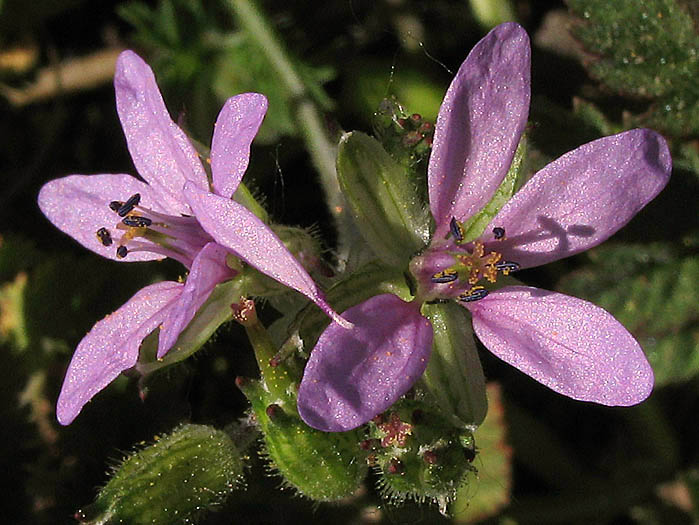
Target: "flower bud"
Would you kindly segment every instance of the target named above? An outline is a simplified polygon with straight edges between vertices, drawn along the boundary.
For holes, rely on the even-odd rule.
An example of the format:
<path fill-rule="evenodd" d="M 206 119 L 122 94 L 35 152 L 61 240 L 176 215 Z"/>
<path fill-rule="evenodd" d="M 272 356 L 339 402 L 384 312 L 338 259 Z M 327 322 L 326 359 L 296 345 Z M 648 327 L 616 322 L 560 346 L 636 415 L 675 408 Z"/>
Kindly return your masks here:
<path fill-rule="evenodd" d="M 366 453 L 361 447 L 362 435 L 357 431 L 338 433 L 325 433 L 308 427 L 299 417 L 296 408 L 289 403 L 283 406 L 275 401 L 269 402 L 273 395 L 257 380 L 238 380 L 237 384 L 250 401 L 259 426 L 264 436 L 265 452 L 270 461 L 272 468 L 278 471 L 287 485 L 292 487 L 301 494 L 315 501 L 333 501 L 350 496 L 358 489 L 367 472 Z"/>
<path fill-rule="evenodd" d="M 429 215 L 420 192 L 409 171 L 400 166 L 383 148 L 378 141 L 360 132 L 352 132 L 344 135 L 340 142 L 337 161 L 338 179 L 359 230 L 366 241 L 381 260 L 392 265 L 405 266 L 411 255 L 423 247 L 429 239 Z"/>
<path fill-rule="evenodd" d="M 419 502 L 430 500 L 437 502 L 442 512 L 446 512 L 447 504 L 454 499 L 459 488 L 467 481 L 468 475 L 476 470 L 472 465 L 475 453 L 475 447 L 471 432 L 454 427 L 447 419 L 420 400 L 403 399 L 381 418 L 375 418 L 370 424 L 371 439 L 377 440 L 381 445 L 374 450 L 375 463 L 380 473 L 380 482 L 385 497 L 395 502 L 411 499 Z"/>
<path fill-rule="evenodd" d="M 161 437 L 153 444 L 127 457 L 115 471 L 111 479 L 100 492 L 95 502 L 76 513 L 76 518 L 83 522 L 91 524 L 144 523 L 186 523 L 200 515 L 208 509 L 221 504 L 241 480 L 243 467 L 240 454 L 228 434 L 207 425 L 181 425 L 170 434 Z"/>
<path fill-rule="evenodd" d="M 309 231 L 301 228 L 281 225 L 273 225 L 272 229 L 282 241 L 288 249 L 304 267 L 309 273 L 326 277 L 331 277 L 333 274 L 332 268 L 325 263 L 322 258 L 322 247 L 318 239 L 314 236 L 313 231 Z"/>

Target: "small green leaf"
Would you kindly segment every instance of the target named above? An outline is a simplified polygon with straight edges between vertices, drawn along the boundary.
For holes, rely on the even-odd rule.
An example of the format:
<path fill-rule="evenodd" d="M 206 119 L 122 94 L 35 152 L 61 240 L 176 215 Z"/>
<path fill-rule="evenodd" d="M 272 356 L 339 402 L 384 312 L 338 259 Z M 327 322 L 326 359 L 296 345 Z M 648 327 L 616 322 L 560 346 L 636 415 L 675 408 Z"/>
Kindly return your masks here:
<path fill-rule="evenodd" d="M 388 154 L 378 141 L 360 132 L 352 132 L 344 135 L 340 143 L 337 161 L 338 178 L 359 230 L 376 255 L 389 265 L 406 266 L 410 257 L 429 241 L 429 219 L 420 195 L 407 170 L 402 169 Z"/>

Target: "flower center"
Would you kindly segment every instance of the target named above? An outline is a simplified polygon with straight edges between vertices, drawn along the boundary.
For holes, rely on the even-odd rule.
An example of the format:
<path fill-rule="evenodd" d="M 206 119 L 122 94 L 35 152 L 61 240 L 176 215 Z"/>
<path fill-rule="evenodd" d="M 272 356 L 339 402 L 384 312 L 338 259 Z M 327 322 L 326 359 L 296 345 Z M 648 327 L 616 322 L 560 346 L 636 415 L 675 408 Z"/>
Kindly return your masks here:
<path fill-rule="evenodd" d="M 430 250 L 416 259 L 417 263 L 411 264 L 411 269 L 420 284 L 420 294 L 424 300 L 456 299 L 463 302 L 472 302 L 488 296 L 488 290 L 480 282 L 495 283 L 499 274 L 506 275 L 519 270 L 519 263 L 503 260 L 502 252 L 494 251 L 486 252 L 485 244 L 478 240 L 465 243 L 462 224 L 452 218 L 449 231 L 454 240 L 447 249 Z M 494 240 L 501 240 L 505 239 L 505 229 L 496 226 L 493 230 Z"/>
<path fill-rule="evenodd" d="M 121 219 L 111 230 L 105 227 L 100 228 L 96 233 L 98 240 L 105 246 L 111 246 L 117 233 L 122 232 L 116 247 L 117 258 L 126 258 L 129 253 L 140 252 L 156 253 L 177 260 L 189 269 L 198 252 L 212 239 L 202 228 L 194 216 L 175 216 L 156 212 L 140 205 L 140 194 L 136 193 L 125 202 L 113 201 L 108 206 Z"/>

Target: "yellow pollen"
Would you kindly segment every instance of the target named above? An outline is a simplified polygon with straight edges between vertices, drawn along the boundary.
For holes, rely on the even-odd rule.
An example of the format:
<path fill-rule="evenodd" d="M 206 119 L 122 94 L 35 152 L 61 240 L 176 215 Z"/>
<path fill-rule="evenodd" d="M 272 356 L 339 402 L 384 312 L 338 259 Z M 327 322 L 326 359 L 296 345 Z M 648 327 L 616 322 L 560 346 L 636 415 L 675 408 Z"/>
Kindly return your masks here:
<path fill-rule="evenodd" d="M 471 286 L 477 284 L 482 278 L 492 283 L 496 282 L 498 269 L 497 271 L 496 264 L 502 259 L 502 254 L 495 252 L 491 252 L 485 255 L 484 243 L 475 240 L 471 254 L 460 254 L 456 255 L 457 259 L 468 273 L 468 282 Z"/>

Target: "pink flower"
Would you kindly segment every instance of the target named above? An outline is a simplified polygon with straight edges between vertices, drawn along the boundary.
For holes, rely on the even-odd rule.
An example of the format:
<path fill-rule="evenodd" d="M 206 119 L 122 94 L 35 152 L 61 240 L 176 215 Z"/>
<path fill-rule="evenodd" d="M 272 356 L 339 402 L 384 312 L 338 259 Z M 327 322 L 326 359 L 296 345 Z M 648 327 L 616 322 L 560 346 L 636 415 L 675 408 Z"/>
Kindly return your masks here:
<path fill-rule="evenodd" d="M 438 116 L 428 171 L 429 200 L 436 227 L 430 246 L 409 264 L 418 286 L 414 301 L 407 303 L 392 295 L 379 295 L 347 310 L 343 317 L 355 323 L 355 330 L 345 332 L 334 322 L 324 331 L 310 357 L 298 395 L 299 413 L 310 426 L 327 431 L 343 431 L 359 426 L 392 405 L 424 372 L 432 347 L 432 328 L 419 309 L 425 300 L 454 299 L 471 312 L 475 333 L 491 352 L 548 387 L 571 398 L 613 406 L 627 406 L 641 402 L 652 392 L 653 374 L 640 346 L 626 329 L 605 310 L 577 298 L 525 286 L 486 287 L 501 274 L 558 260 L 591 248 L 609 238 L 662 190 L 671 175 L 671 157 L 663 138 L 651 130 L 637 129 L 591 142 L 569 152 L 539 171 L 504 205 L 478 239 L 464 239 L 461 225 L 487 204 L 507 173 L 527 121 L 530 95 L 530 52 L 528 35 L 518 24 L 508 23 L 495 28 L 477 44 L 462 65 L 447 92 Z"/>
<path fill-rule="evenodd" d="M 91 398 L 123 372 L 136 364 L 142 339 L 160 327 L 157 357 L 161 358 L 168 352 L 217 284 L 233 278 L 236 273 L 226 263 L 226 256 L 232 254 L 283 284 L 298 291 L 310 299 L 340 324 L 348 326 L 329 306 L 311 278 L 271 229 L 246 208 L 231 199 L 247 168 L 251 144 L 265 115 L 268 100 L 261 94 L 247 93 L 230 98 L 221 110 L 215 126 L 211 150 L 212 190 L 201 160 L 185 134 L 170 118 L 150 67 L 132 51 L 125 51 L 118 58 L 114 82 L 118 113 L 136 169 L 145 181 L 123 174 L 72 175 L 49 182 L 41 189 L 38 200 L 41 210 L 52 223 L 89 249 L 107 258 L 125 262 L 155 260 L 169 257 L 180 261 L 189 271 L 186 283 L 163 282 L 144 287 L 115 312 L 97 323 L 79 344 L 68 368 L 57 406 L 57 419 L 64 425 L 69 424 Z"/>

